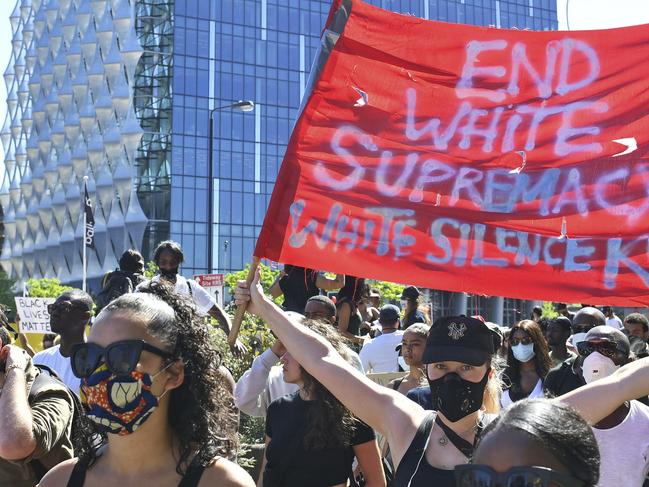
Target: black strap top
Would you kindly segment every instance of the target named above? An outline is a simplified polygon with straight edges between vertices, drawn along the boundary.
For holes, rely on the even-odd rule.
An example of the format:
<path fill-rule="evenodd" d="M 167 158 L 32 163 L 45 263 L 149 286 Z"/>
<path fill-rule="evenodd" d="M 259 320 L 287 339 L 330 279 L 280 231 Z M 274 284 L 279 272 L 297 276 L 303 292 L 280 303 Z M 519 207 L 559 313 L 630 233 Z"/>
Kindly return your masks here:
<path fill-rule="evenodd" d="M 445 470 L 431 466 L 426 460 L 425 453 L 428 443 L 429 436 L 435 421 L 436 413 L 432 411 L 420 425 L 408 449 L 404 455 L 396 471 L 395 476 L 394 487 L 455 487 L 456 485 L 453 470 Z"/>
<path fill-rule="evenodd" d="M 198 454 L 192 462 L 177 487 L 198 487 L 200 480 L 205 469 L 204 466 L 199 465 L 198 460 Z M 68 482 L 67 487 L 83 487 L 85 483 L 85 479 L 88 466 L 80 462 L 77 462 L 74 467 Z"/>

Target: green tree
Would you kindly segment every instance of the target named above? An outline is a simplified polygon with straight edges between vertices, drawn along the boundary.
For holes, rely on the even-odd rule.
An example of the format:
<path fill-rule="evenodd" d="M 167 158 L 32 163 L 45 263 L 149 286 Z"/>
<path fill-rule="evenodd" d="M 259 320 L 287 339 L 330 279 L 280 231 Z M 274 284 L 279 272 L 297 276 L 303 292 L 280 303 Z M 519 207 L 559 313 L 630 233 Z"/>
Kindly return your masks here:
<path fill-rule="evenodd" d="M 34 278 L 27 280 L 27 290 L 30 297 L 55 298 L 66 291 L 72 290 L 73 288 L 69 286 L 62 285 L 57 278 L 49 278 L 33 279 Z"/>
<path fill-rule="evenodd" d="M 158 271 L 158 267 L 156 263 L 153 261 L 149 261 L 146 265 L 144 271 L 144 276 L 148 279 L 150 279 L 156 275 Z"/>
<path fill-rule="evenodd" d="M 384 304 L 393 303 L 391 304 L 399 303 L 400 298 L 402 293 L 405 287 L 404 285 L 383 281 L 370 280 L 366 282 L 370 288 L 376 289 L 380 292 L 382 301 Z"/>
<path fill-rule="evenodd" d="M 544 301 L 542 307 L 542 316 L 545 317 L 552 319 L 558 317 L 559 313 L 555 310 L 554 303 L 548 301 Z"/>
<path fill-rule="evenodd" d="M 15 294 L 15 285 L 16 281 L 10 278 L 4 270 L 0 269 L 0 304 L 6 309 L 4 310 L 9 310 L 12 316 L 15 312 L 15 302 L 14 298 Z"/>
<path fill-rule="evenodd" d="M 249 352 L 241 357 L 235 357 L 231 354 L 225 335 L 219 331 L 214 330 L 213 337 L 214 341 L 221 354 L 224 363 L 229 369 L 236 381 L 250 368 L 254 357 L 272 345 L 274 338 L 267 325 L 259 318 L 246 312 L 242 321 L 239 338 L 248 348 Z M 241 414 L 239 433 L 241 445 L 250 445 L 264 442 L 264 419 Z M 261 283 L 266 293 L 280 274 L 279 270 L 274 270 L 263 264 L 259 264 Z M 225 275 L 225 284 L 229 287 L 230 295 L 234 294 L 237 281 L 246 279 L 249 271 L 249 264 L 244 270 Z M 245 458 L 247 452 L 243 450 L 239 456 L 240 464 L 249 469 L 253 469 L 254 463 L 251 458 Z M 225 309 L 233 317 L 236 311 L 236 306 L 231 302 Z"/>

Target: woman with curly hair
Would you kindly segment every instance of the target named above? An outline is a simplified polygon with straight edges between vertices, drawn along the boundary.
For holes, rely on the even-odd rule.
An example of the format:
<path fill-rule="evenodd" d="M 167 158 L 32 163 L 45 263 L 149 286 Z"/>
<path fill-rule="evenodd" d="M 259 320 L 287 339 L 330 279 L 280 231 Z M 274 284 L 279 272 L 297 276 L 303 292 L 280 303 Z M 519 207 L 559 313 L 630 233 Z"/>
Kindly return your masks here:
<path fill-rule="evenodd" d="M 225 459 L 236 444 L 228 435 L 230 395 L 218 371 L 219 357 L 211 342 L 207 327 L 200 321 L 192 304 L 163 284 L 151 283 L 141 292 L 123 295 L 104 308 L 95 321 L 86 343 L 76 345 L 71 354 L 72 370 L 82 379 L 81 397 L 87 411 L 84 430 L 75 432 L 73 441 L 77 458 L 60 464 L 48 473 L 40 485 L 45 487 L 66 485 L 70 487 L 151 485 L 156 487 L 253 486 L 254 482 L 241 468 Z"/>
<path fill-rule="evenodd" d="M 501 407 L 508 407 L 514 402 L 526 398 L 543 397 L 543 382 L 551 366 L 551 361 L 547 344 L 539 324 L 531 320 L 522 320 L 511 328 L 509 339 L 509 349 L 507 357 L 507 367 L 505 373 L 505 381 L 509 386 L 503 393 L 501 399 Z"/>
<path fill-rule="evenodd" d="M 352 462 L 355 455 L 364 475 L 367 487 L 385 487 L 385 482 L 378 448 L 373 430 L 368 426 L 355 418 L 326 388 L 311 375 L 287 352 L 282 357 L 284 382 L 299 385 L 299 391 L 273 401 L 268 408 L 266 419 L 266 451 L 258 486 L 271 487 L 321 487 L 346 486 L 352 470 Z M 345 359 L 349 361 L 349 350 L 344 344 L 343 338 L 328 324 L 306 320 L 303 324 L 325 338 Z"/>

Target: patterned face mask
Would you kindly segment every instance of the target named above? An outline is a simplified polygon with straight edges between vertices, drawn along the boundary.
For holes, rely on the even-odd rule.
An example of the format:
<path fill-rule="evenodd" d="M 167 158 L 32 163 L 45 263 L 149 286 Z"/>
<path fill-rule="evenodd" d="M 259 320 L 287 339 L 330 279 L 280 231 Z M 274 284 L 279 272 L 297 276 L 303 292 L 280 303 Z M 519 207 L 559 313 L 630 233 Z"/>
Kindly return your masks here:
<path fill-rule="evenodd" d="M 169 367 L 170 363 L 153 376 L 134 369 L 128 376 L 117 376 L 110 372 L 105 364 L 101 364 L 90 376 L 82 380 L 81 389 L 81 401 L 85 407 L 87 416 L 104 432 L 113 434 L 124 435 L 132 433 L 145 422 L 158 405 L 159 398 L 151 392 L 151 386 L 154 378 Z"/>

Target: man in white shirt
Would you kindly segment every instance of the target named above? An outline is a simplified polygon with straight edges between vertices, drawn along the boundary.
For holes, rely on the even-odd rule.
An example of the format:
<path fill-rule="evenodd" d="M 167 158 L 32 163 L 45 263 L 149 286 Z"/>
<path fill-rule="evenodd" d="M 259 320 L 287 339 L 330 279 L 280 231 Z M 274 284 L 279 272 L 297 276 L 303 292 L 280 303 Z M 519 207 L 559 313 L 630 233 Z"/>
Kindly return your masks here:
<path fill-rule="evenodd" d="M 607 325 L 619 330 L 623 330 L 624 326 L 622 320 L 615 314 L 610 306 L 603 306 L 602 311 L 606 317 L 606 323 Z"/>
<path fill-rule="evenodd" d="M 383 373 L 398 372 L 398 353 L 395 349 L 401 342 L 404 331 L 400 330 L 400 311 L 398 307 L 390 304 L 382 307 L 379 314 L 379 322 L 382 328 L 382 334 L 379 336 L 364 344 L 359 354 L 363 368 L 368 373 Z"/>
<path fill-rule="evenodd" d="M 635 399 L 623 404 L 608 416 L 591 427 L 598 443 L 601 461 L 598 487 L 642 486 L 649 469 L 649 408 Z M 621 332 L 608 326 L 598 326 L 589 331 L 584 342 L 579 345 L 579 351 L 583 359 L 582 372 L 587 383 L 606 377 L 629 361 L 630 346 L 628 338 Z"/>
<path fill-rule="evenodd" d="M 44 365 L 52 369 L 72 391 L 78 394 L 80 389 L 80 379 L 73 375 L 70 360 L 71 348 L 76 344 L 86 342 L 85 329 L 89 325 L 92 316 L 93 300 L 87 293 L 78 289 L 74 289 L 63 293 L 52 304 L 48 305 L 48 311 L 50 315 L 50 328 L 52 332 L 60 335 L 60 344 L 42 351 L 34 355 L 33 362 L 37 365 Z"/>
<path fill-rule="evenodd" d="M 286 383 L 283 377 L 282 366 L 277 364 L 286 351 L 278 339 L 270 348 L 254 359 L 251 368 L 244 373 L 236 384 L 234 390 L 235 405 L 243 412 L 251 416 L 264 417 L 269 404 L 276 399 L 285 395 L 290 394 L 298 390 L 298 385 Z M 336 311 L 335 304 L 326 296 L 317 295 L 310 298 L 307 302 L 305 308 L 305 314 L 308 319 L 318 320 L 333 325 L 335 323 Z M 351 359 L 359 370 L 363 371 L 358 355 L 350 349 L 349 351 Z M 287 314 L 304 319 L 301 314 L 288 311 Z"/>
<path fill-rule="evenodd" d="M 152 281 L 163 280 L 174 285 L 176 293 L 192 297 L 199 314 L 208 315 L 216 319 L 221 329 L 229 336 L 231 326 L 230 317 L 220 307 L 209 293 L 193 279 L 187 279 L 178 273 L 180 264 L 184 261 L 184 255 L 180 244 L 171 240 L 161 242 L 154 251 L 154 261 L 159 269 L 159 275 L 153 277 Z M 237 339 L 235 345 L 231 348 L 233 353 L 238 356 L 246 351 L 246 347 Z"/>

